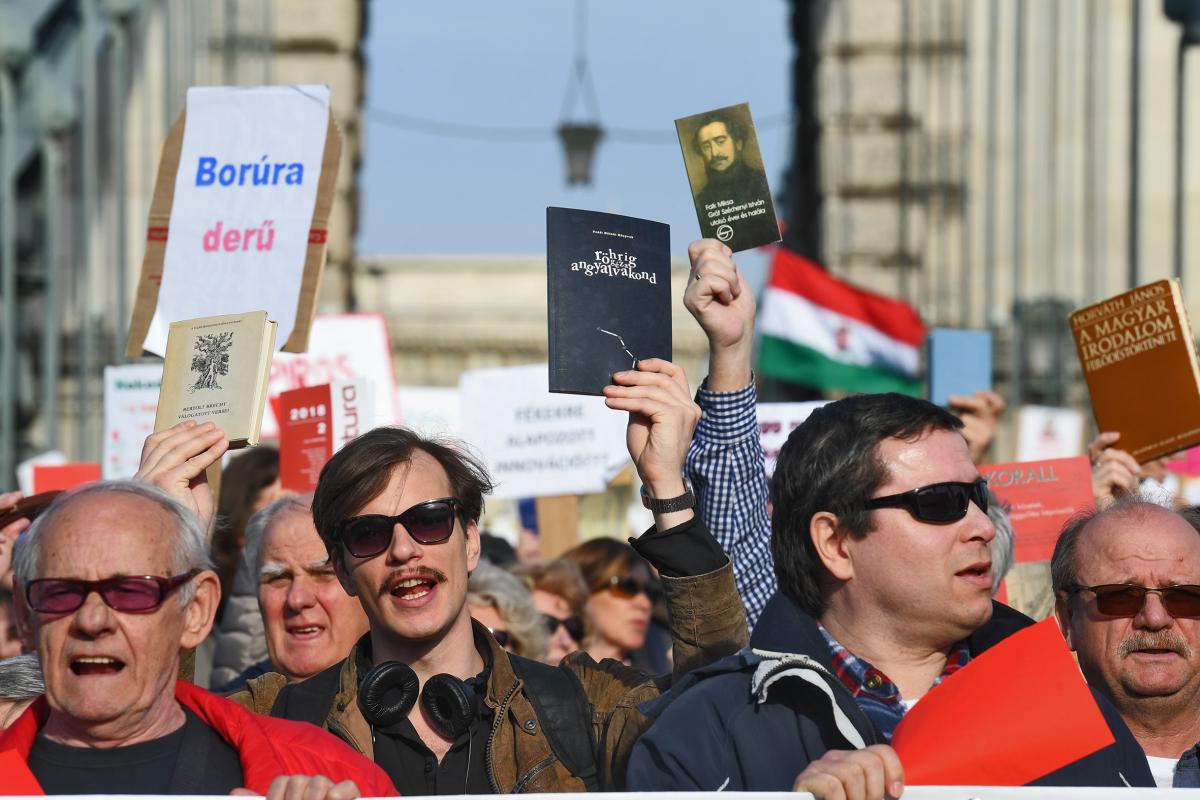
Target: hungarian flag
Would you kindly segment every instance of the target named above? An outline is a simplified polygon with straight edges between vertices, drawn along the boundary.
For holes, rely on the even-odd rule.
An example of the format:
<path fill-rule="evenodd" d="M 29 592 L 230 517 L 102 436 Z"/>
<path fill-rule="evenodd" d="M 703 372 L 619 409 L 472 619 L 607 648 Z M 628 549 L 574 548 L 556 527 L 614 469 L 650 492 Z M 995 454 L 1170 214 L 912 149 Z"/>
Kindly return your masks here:
<path fill-rule="evenodd" d="M 920 396 L 919 353 L 926 331 L 915 309 L 904 302 L 873 293 L 841 281 L 797 253 L 778 246 L 775 251 L 770 280 L 762 300 L 760 315 L 761 342 L 758 368 L 762 374 L 820 389 L 871 393 L 893 391 Z"/>

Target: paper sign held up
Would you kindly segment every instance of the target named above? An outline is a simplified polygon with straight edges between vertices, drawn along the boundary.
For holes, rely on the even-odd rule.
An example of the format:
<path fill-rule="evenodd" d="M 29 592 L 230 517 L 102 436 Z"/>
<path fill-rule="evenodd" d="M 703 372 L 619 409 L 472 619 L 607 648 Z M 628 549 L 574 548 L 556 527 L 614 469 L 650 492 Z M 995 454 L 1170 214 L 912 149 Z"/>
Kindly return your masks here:
<path fill-rule="evenodd" d="M 80 485 L 101 479 L 101 471 L 100 464 L 83 462 L 60 465 L 37 465 L 33 467 L 33 490 L 35 494 L 56 490 L 65 490 L 74 488 Z"/>
<path fill-rule="evenodd" d="M 1115 740 L 1059 631 L 1053 617 L 1019 631 L 981 654 L 933 689 L 906 714 L 896 729 L 891 741 L 904 767 L 907 785 L 971 785 L 1022 786 L 1105 747 Z"/>

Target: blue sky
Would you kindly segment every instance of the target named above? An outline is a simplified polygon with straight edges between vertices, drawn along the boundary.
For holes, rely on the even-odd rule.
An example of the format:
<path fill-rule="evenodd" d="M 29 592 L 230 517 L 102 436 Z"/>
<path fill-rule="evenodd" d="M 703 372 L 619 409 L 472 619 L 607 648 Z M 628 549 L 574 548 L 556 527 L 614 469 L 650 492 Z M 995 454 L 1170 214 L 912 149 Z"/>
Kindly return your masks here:
<path fill-rule="evenodd" d="M 553 133 L 559 122 L 575 52 L 575 3 L 562 0 L 425 3 L 371 0 L 366 52 L 365 141 L 358 248 L 361 256 L 436 253 L 544 253 L 545 206 L 560 205 L 645 217 L 671 224 L 673 253 L 681 256 L 699 232 L 672 120 L 709 109 L 749 101 L 757 122 L 779 119 L 789 111 L 792 49 L 788 28 L 790 4 L 781 0 L 690 0 L 683 2 L 592 0 L 587 5 L 587 55 L 602 126 L 661 137 L 647 143 L 608 139 L 599 144 L 591 187 L 566 187 L 563 150 Z M 454 138 L 386 123 L 388 112 L 418 119 L 507 131 L 546 131 L 544 139 L 511 141 L 502 133 L 475 139 Z M 781 187 L 791 139 L 788 125 L 759 125 L 760 144 L 774 191 Z M 757 284 L 762 276 L 762 256 L 745 254 L 738 259 Z M 584 104 L 576 102 L 573 117 L 583 116 Z"/>

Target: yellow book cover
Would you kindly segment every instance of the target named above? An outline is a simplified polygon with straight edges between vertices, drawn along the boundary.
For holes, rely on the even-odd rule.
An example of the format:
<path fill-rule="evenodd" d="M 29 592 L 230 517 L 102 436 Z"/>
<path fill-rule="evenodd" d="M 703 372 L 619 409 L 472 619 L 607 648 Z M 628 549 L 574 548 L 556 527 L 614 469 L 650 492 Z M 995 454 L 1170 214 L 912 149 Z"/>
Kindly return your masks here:
<path fill-rule="evenodd" d="M 155 430 L 160 431 L 187 420 L 215 422 L 229 439 L 231 448 L 258 444 L 278 324 L 268 319 L 265 310 L 244 313 L 177 321 L 170 325 Z"/>

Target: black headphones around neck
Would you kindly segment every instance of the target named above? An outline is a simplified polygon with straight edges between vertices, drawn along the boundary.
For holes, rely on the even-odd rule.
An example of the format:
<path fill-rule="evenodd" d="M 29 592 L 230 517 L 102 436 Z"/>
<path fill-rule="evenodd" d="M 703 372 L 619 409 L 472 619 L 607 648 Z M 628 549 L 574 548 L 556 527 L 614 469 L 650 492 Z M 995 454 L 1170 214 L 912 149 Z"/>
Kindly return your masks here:
<path fill-rule="evenodd" d="M 398 723 L 406 717 L 419 697 L 430 724 L 439 734 L 453 740 L 466 731 L 476 715 L 486 680 L 487 670 L 479 676 L 464 680 L 446 672 L 430 677 L 422 688 L 415 672 L 409 665 L 396 661 L 387 661 L 372 668 L 361 678 L 358 694 L 358 702 L 365 719 L 374 727 L 386 728 Z"/>

